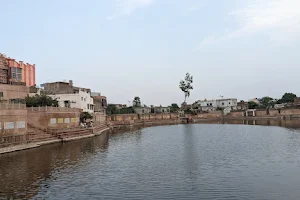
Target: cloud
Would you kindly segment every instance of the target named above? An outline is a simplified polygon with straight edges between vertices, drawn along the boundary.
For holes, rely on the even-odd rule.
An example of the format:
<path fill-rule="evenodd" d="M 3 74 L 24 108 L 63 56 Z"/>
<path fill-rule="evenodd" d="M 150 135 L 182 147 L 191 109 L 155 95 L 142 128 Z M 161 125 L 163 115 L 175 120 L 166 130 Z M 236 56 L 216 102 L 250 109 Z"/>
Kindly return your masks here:
<path fill-rule="evenodd" d="M 117 18 L 121 16 L 128 15 L 130 15 L 137 10 L 137 9 L 146 7 L 152 4 L 154 0 L 115 0 L 115 11 L 113 15 L 111 16 L 106 17 L 107 20 L 111 20 Z"/>
<path fill-rule="evenodd" d="M 220 36 L 211 36 L 207 39 L 204 39 L 201 45 L 205 45 L 218 43 L 230 39 L 236 39 L 241 37 L 245 37 L 251 35 L 263 33 L 267 35 L 271 41 L 279 43 L 286 43 L 292 41 L 296 39 L 300 39 L 299 35 L 300 31 L 300 0 L 248 0 L 245 7 L 235 11 L 229 13 L 229 16 L 232 17 L 237 24 L 237 28 L 230 31 Z"/>

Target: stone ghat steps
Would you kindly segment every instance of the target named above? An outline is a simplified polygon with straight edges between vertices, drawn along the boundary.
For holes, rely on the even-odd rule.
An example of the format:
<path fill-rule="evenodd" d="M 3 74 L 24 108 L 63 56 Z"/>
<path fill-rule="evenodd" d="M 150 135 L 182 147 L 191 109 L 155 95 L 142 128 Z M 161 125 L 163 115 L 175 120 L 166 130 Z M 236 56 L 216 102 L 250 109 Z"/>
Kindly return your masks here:
<path fill-rule="evenodd" d="M 41 130 L 33 128 L 28 128 L 28 140 L 29 138 L 28 142 L 40 142 L 54 140 L 58 139 L 58 138 Z"/>
<path fill-rule="evenodd" d="M 81 136 L 88 135 L 92 134 L 91 129 L 87 129 L 85 128 L 83 129 L 82 129 L 74 131 L 70 131 L 59 133 L 58 134 L 58 138 L 60 139 L 64 139 L 68 138 Z"/>
<path fill-rule="evenodd" d="M 103 124 L 104 125 L 101 125 L 94 127 L 94 133 L 100 132 L 102 130 L 109 128 L 107 125 Z"/>

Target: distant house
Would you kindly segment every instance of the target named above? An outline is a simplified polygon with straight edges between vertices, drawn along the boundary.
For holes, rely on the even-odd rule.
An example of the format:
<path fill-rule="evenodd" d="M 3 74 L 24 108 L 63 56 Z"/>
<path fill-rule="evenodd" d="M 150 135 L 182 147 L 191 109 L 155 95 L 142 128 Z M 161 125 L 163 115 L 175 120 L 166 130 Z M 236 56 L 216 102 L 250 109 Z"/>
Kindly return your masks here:
<path fill-rule="evenodd" d="M 230 108 L 230 110 L 236 110 L 237 108 L 237 99 L 233 98 L 228 98 L 230 99 L 225 99 L 207 100 L 200 100 L 195 103 L 199 105 L 197 106 L 203 111 L 214 111 L 218 109 L 216 108 Z"/>
<path fill-rule="evenodd" d="M 248 110 L 248 102 L 242 101 L 241 101 L 237 103 L 237 110 Z"/>
<path fill-rule="evenodd" d="M 300 107 L 300 98 L 298 97 L 294 99 L 294 103 L 293 103 L 295 107 Z"/>
<path fill-rule="evenodd" d="M 107 105 L 107 100 L 105 96 L 92 96 L 94 104 L 94 112 L 99 112 L 106 113 Z"/>
<path fill-rule="evenodd" d="M 134 110 L 136 114 L 147 114 L 151 113 L 151 108 L 147 107 L 135 107 Z"/>
<path fill-rule="evenodd" d="M 250 98 L 249 102 L 253 102 L 259 105 L 261 104 L 261 99 L 255 98 L 251 99 Z"/>
<path fill-rule="evenodd" d="M 170 113 L 170 108 L 168 107 L 164 107 L 160 106 L 158 107 L 153 107 L 154 113 Z"/>
<path fill-rule="evenodd" d="M 125 104 L 110 104 L 108 105 L 112 105 L 116 107 L 118 111 L 119 110 L 123 108 L 127 108 L 127 105 Z"/>

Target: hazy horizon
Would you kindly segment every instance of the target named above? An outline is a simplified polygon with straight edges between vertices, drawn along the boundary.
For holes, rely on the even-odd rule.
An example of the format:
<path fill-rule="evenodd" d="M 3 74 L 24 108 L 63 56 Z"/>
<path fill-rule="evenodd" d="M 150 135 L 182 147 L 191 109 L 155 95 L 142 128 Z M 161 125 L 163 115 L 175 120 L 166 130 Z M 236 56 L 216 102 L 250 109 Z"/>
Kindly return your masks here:
<path fill-rule="evenodd" d="M 91 0 L 85 1 L 73 0 L 44 2 L 35 0 L 20 1 L 3 1 L 0 16 L 3 20 L 0 40 L 1 44 L 0 52 L 10 57 L 36 65 L 37 84 L 54 81 L 73 80 L 75 86 L 90 88 L 95 92 L 100 92 L 108 98 L 108 102 L 127 104 L 136 96 L 140 96 L 142 103 L 149 105 L 167 105 L 184 102 L 184 95 L 179 88 L 179 82 L 188 71 L 194 78 L 194 89 L 191 93 L 188 104 L 200 99 L 218 99 L 221 94 L 225 98 L 236 98 L 240 100 L 247 100 L 257 97 L 270 96 L 278 99 L 286 92 L 292 92 L 299 95 L 299 89 L 297 89 L 300 58 L 300 0 L 231 0 L 227 1 L 207 0 L 121 0 L 101 1 Z"/>

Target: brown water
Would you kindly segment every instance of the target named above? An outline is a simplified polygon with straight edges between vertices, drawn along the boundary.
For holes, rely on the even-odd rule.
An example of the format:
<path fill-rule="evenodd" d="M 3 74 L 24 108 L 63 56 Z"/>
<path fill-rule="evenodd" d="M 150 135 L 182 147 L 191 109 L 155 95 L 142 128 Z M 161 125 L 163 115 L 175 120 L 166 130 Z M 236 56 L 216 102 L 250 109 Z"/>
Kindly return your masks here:
<path fill-rule="evenodd" d="M 295 121 L 267 122 L 256 121 L 255 124 L 269 124 L 286 125 L 293 128 L 287 128 L 275 126 L 260 126 L 238 125 L 236 121 L 226 122 L 222 121 L 213 123 L 235 123 L 233 124 L 197 124 L 153 127 L 141 129 L 122 130 L 110 135 L 106 134 L 96 137 L 67 143 L 50 145 L 24 151 L 0 155 L 0 199 L 93 199 L 300 199 L 300 175 L 300 132 L 296 129 L 300 124 L 296 119 Z"/>

